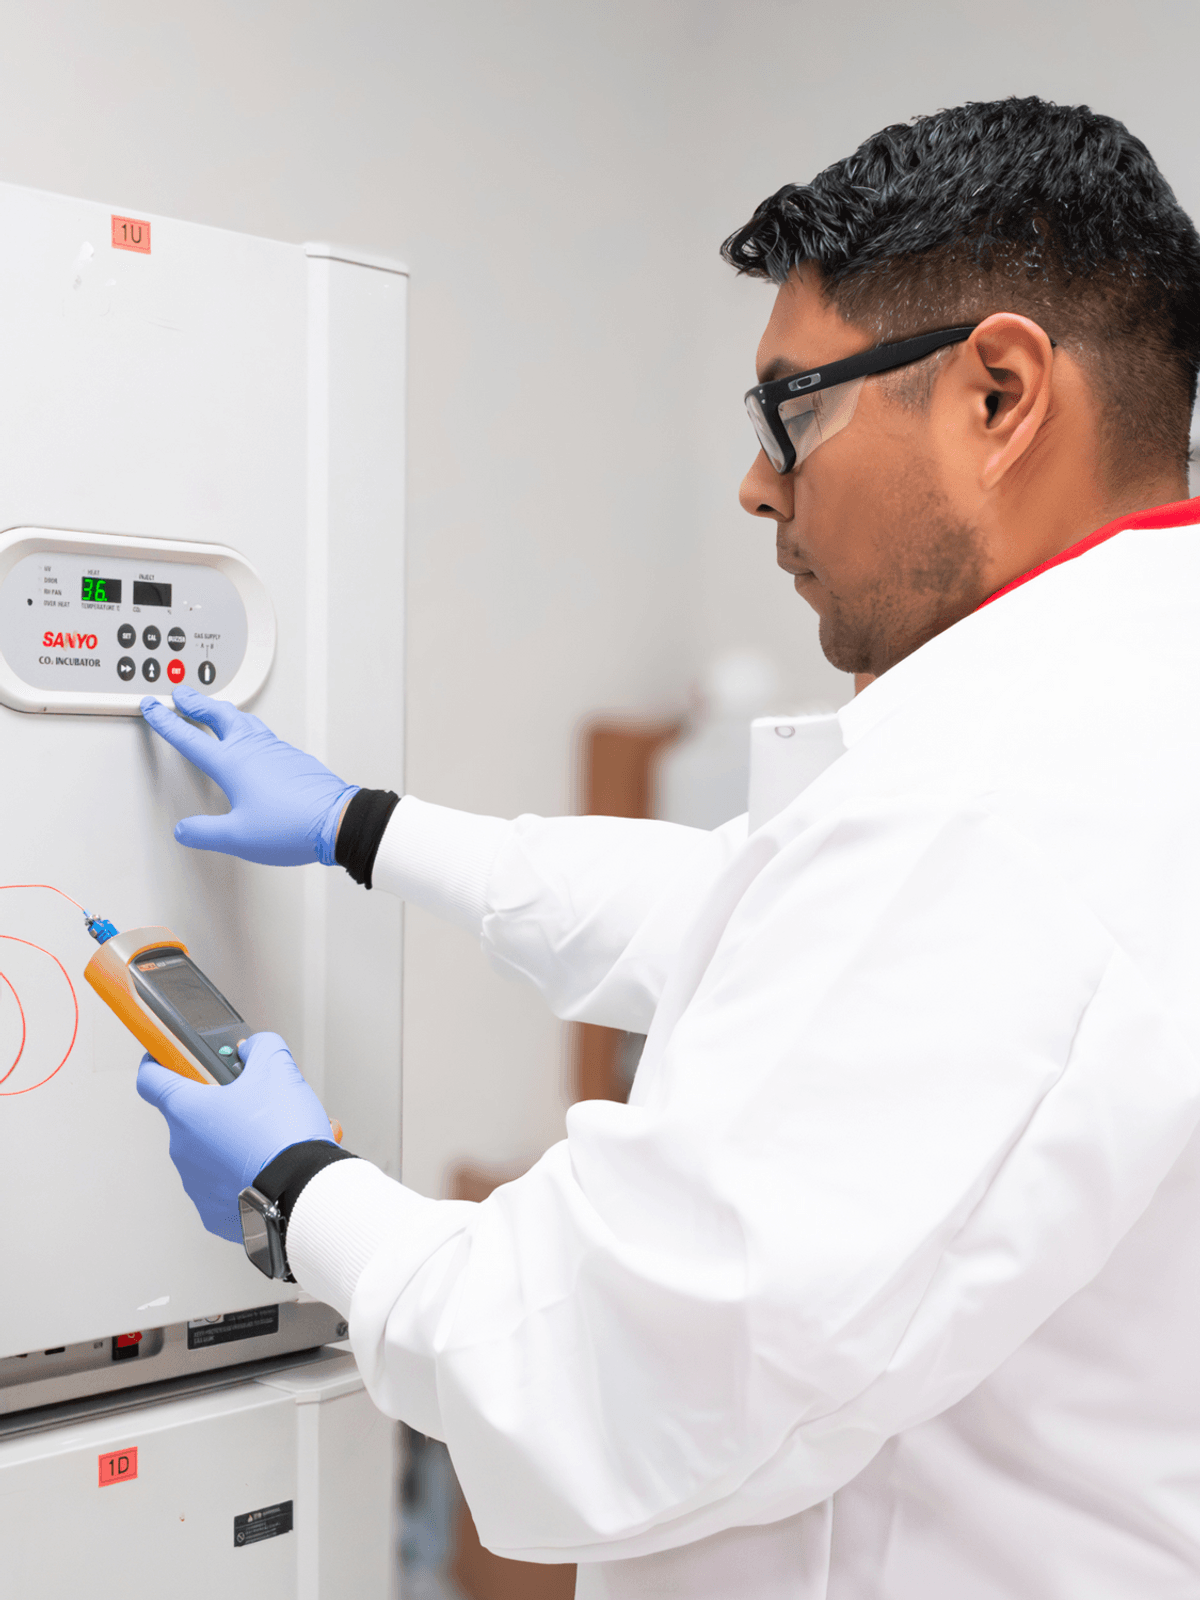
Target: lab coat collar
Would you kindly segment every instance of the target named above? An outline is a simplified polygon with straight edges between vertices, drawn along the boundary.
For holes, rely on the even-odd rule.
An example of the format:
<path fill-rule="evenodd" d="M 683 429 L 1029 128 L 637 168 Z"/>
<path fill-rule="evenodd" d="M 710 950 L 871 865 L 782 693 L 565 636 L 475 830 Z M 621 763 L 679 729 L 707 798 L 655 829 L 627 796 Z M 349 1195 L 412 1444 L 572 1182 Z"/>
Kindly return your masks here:
<path fill-rule="evenodd" d="M 837 712 L 846 747 L 850 748 L 881 722 L 928 676 L 938 677 L 943 650 L 954 647 L 960 631 L 989 606 L 1053 568 L 1075 560 L 1121 532 L 1134 529 L 1166 529 L 1200 524 L 1200 496 L 1170 503 L 1118 518 L 1084 537 L 1075 544 L 1019 576 L 984 600 L 970 615 L 934 637 L 864 689 Z"/>
<path fill-rule="evenodd" d="M 1200 523 L 1200 496 L 1187 500 L 1169 503 L 1114 520 L 1088 535 L 1075 544 L 1016 578 L 983 601 L 978 609 L 982 609 L 1052 568 L 1077 558 L 1122 531 L 1129 529 L 1157 529 L 1188 526 Z"/>

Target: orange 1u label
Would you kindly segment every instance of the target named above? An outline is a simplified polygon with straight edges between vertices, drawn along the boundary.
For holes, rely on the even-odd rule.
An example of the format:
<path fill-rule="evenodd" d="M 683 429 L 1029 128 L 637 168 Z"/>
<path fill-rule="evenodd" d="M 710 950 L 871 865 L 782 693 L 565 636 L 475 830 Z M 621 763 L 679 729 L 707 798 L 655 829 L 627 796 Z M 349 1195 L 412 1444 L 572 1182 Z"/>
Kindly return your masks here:
<path fill-rule="evenodd" d="M 99 1487 L 135 1480 L 138 1475 L 138 1451 L 137 1446 L 99 1455 Z"/>
<path fill-rule="evenodd" d="M 111 218 L 111 241 L 113 248 L 148 254 L 151 253 L 151 224 L 147 221 L 113 214 Z"/>

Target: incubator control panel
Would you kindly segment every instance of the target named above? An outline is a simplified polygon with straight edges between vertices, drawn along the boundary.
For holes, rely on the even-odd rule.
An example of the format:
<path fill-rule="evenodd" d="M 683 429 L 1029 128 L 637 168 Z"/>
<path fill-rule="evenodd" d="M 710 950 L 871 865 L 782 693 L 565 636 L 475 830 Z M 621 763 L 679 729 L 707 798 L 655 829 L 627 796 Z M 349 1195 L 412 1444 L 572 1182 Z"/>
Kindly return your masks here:
<path fill-rule="evenodd" d="M 229 547 L 25 528 L 0 534 L 0 701 L 16 710 L 135 715 L 143 695 L 167 696 L 180 684 L 244 704 L 264 682 L 274 654 L 275 619 L 264 587 L 250 564 Z"/>

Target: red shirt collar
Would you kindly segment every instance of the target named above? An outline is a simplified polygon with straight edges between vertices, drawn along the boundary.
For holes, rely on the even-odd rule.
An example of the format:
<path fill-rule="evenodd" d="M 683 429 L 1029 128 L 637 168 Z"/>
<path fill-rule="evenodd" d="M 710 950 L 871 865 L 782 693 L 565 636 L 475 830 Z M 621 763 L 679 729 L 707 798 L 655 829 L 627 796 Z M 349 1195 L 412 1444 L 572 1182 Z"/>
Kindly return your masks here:
<path fill-rule="evenodd" d="M 1185 526 L 1200 523 L 1200 496 L 1183 501 L 1170 503 L 1115 520 L 1088 535 L 1070 547 L 1016 578 L 984 600 L 978 609 L 991 603 L 1054 567 L 1074 559 L 1126 529 L 1156 529 Z"/>

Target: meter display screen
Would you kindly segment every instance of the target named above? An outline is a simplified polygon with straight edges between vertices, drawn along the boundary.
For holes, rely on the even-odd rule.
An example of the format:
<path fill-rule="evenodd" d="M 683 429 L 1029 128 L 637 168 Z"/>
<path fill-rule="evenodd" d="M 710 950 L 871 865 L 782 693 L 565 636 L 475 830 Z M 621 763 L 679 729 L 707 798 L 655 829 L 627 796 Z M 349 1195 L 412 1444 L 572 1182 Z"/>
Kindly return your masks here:
<path fill-rule="evenodd" d="M 86 575 L 82 578 L 81 593 L 81 601 L 98 604 L 117 604 L 121 603 L 123 579 L 109 578 Z"/>
<path fill-rule="evenodd" d="M 136 964 L 137 969 L 168 1004 L 176 1010 L 196 1032 L 202 1033 L 242 1022 L 240 1018 L 186 956 L 157 958 Z"/>
<path fill-rule="evenodd" d="M 170 608 L 172 604 L 172 584 L 166 583 L 135 580 L 133 584 L 133 605 L 141 607 L 159 607 Z"/>

